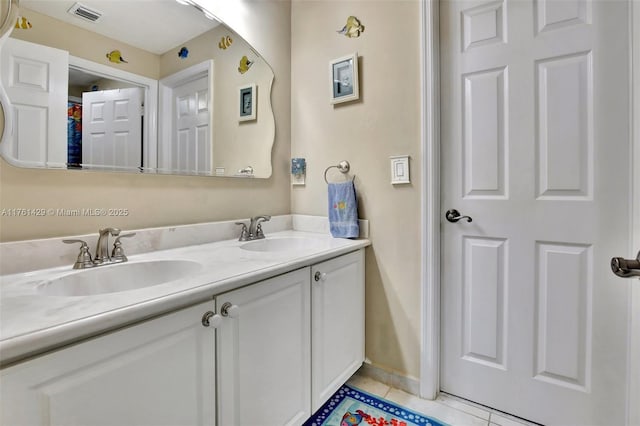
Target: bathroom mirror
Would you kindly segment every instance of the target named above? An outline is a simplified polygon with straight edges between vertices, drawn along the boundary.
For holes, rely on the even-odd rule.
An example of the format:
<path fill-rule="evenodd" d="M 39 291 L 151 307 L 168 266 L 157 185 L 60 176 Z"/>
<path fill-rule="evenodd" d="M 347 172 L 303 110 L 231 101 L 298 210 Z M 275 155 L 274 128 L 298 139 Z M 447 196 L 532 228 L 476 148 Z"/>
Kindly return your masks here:
<path fill-rule="evenodd" d="M 5 112 L 4 129 L 0 152 L 9 163 L 20 167 L 70 169 L 213 176 L 267 178 L 272 174 L 271 153 L 275 135 L 275 120 L 271 105 L 272 69 L 260 55 L 234 31 L 188 0 L 13 0 L 15 26 L 0 41 L 0 101 Z"/>

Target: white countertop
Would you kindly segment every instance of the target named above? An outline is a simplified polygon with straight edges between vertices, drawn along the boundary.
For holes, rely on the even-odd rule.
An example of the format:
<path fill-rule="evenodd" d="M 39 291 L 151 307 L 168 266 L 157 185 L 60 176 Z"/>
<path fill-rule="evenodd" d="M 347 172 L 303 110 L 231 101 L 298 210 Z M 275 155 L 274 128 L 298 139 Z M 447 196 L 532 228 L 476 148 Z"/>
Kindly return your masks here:
<path fill-rule="evenodd" d="M 325 234 L 288 230 L 268 234 L 267 239 L 290 237 L 309 237 L 322 240 L 321 244 L 293 252 L 257 252 L 241 249 L 242 241 L 228 240 L 129 256 L 129 262 L 169 259 L 180 259 L 198 262 L 203 266 L 199 271 L 185 278 L 158 285 L 130 291 L 89 296 L 47 296 L 37 292 L 37 286 L 44 281 L 72 272 L 71 265 L 23 273 L 0 276 L 0 364 L 4 365 L 94 335 L 200 302 L 233 289 L 335 257 L 367 246 L 371 243 L 366 239 L 352 240 L 335 238 Z"/>

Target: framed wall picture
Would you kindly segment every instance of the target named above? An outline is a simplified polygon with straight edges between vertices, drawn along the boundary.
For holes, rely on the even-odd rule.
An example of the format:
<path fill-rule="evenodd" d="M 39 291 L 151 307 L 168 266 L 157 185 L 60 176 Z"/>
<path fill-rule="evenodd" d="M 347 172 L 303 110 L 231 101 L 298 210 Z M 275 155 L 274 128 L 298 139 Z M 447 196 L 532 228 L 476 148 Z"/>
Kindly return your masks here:
<path fill-rule="evenodd" d="M 352 54 L 330 61 L 331 93 L 331 103 L 334 104 L 351 101 L 359 99 L 358 66 L 358 57 L 356 52 Z"/>
<path fill-rule="evenodd" d="M 239 111 L 238 120 L 241 121 L 248 121 L 256 119 L 257 105 L 257 94 L 255 82 L 244 86 L 239 87 L 239 98 L 238 113 Z"/>

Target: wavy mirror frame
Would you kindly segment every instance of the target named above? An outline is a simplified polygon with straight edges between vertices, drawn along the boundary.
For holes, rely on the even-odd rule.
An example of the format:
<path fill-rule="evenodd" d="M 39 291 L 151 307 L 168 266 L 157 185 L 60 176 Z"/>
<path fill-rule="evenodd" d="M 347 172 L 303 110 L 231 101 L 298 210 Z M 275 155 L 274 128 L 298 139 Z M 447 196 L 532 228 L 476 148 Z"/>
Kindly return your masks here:
<path fill-rule="evenodd" d="M 4 42 L 10 35 L 13 25 L 17 18 L 18 14 L 18 0 L 0 0 L 0 17 L 4 15 L 4 19 L 0 27 L 0 46 L 4 45 Z M 12 123 L 13 119 L 12 108 L 5 90 L 0 82 L 0 125 L 3 129 L 0 140 L 0 149 L 2 144 L 3 146 L 13 133 Z M 6 160 L 10 163 L 13 161 Z"/>
<path fill-rule="evenodd" d="M 108 165 L 83 164 L 79 167 L 65 162 L 54 162 L 45 164 L 29 165 L 7 154 L 12 151 L 8 147 L 14 143 L 15 121 L 14 109 L 4 84 L 0 83 L 0 126 L 4 125 L 0 147 L 0 153 L 7 162 L 17 167 L 38 168 L 67 169 L 73 173 L 76 169 L 87 170 L 153 174 L 192 175 L 217 177 L 268 178 L 272 175 L 271 155 L 275 141 L 275 117 L 271 101 L 272 86 L 275 78 L 272 68 L 255 50 L 231 29 L 222 23 L 237 38 L 236 43 L 244 43 L 253 56 L 255 69 L 269 70 L 270 76 L 265 77 L 258 86 L 257 103 L 257 120 L 237 123 L 237 106 L 220 108 L 220 105 L 211 105 L 213 110 L 230 110 L 228 114 L 224 115 L 224 120 L 229 120 L 228 116 L 235 118 L 235 122 L 222 122 L 218 115 L 212 119 L 214 130 L 235 127 L 245 134 L 225 133 L 224 139 L 214 141 L 213 130 L 209 139 L 211 154 L 215 150 L 214 160 L 206 172 L 195 170 L 175 169 L 164 164 L 158 144 L 162 143 L 166 146 L 169 142 L 161 137 L 166 128 L 157 112 L 163 108 L 160 104 L 154 113 L 146 115 L 148 130 L 145 134 L 147 141 L 141 143 L 143 147 L 144 166 L 125 168 Z M 158 85 L 162 86 L 162 78 L 155 80 L 92 61 L 70 55 L 69 67 L 92 70 L 97 73 L 148 88 L 145 92 L 146 102 L 153 102 L 161 96 L 157 89 Z M 4 46 L 5 40 L 9 38 L 19 13 L 19 0 L 2 0 L 2 15 L 7 11 L 0 33 L 0 47 Z M 225 86 L 233 86 L 234 96 L 238 86 L 235 82 L 228 84 L 217 84 L 213 91 L 214 95 L 225 90 Z M 207 14 L 200 6 L 192 5 L 201 12 Z M 247 145 L 255 142 L 255 149 Z M 214 69 L 211 65 L 211 74 L 213 78 Z M 250 156 L 257 153 L 260 158 Z M 263 127 L 257 128 L 256 121 Z M 215 45 L 210 49 L 218 49 Z"/>

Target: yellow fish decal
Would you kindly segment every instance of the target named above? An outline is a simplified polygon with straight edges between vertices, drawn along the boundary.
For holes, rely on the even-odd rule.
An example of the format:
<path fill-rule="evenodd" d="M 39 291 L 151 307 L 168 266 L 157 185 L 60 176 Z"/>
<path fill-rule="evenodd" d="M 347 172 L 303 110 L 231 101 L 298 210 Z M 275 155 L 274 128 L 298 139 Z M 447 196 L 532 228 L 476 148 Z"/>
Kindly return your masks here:
<path fill-rule="evenodd" d="M 223 50 L 226 50 L 233 42 L 232 38 L 229 36 L 223 36 L 220 41 L 218 45 L 219 48 Z"/>
<path fill-rule="evenodd" d="M 107 59 L 111 62 L 116 63 L 129 63 L 121 56 L 121 52 L 118 50 L 114 50 L 106 54 Z"/>
<path fill-rule="evenodd" d="M 349 16 L 346 24 L 342 29 L 337 31 L 338 33 L 350 38 L 354 38 L 359 37 L 362 32 L 364 32 L 364 26 L 360 22 L 355 16 Z"/>
<path fill-rule="evenodd" d="M 248 59 L 247 56 L 243 56 L 240 61 L 238 69 L 239 73 L 242 74 L 246 73 L 250 68 L 253 64 L 253 62 Z"/>
<path fill-rule="evenodd" d="M 32 28 L 32 24 L 27 20 L 27 18 L 20 16 L 18 16 L 16 21 L 15 28 L 18 29 L 30 29 Z"/>

